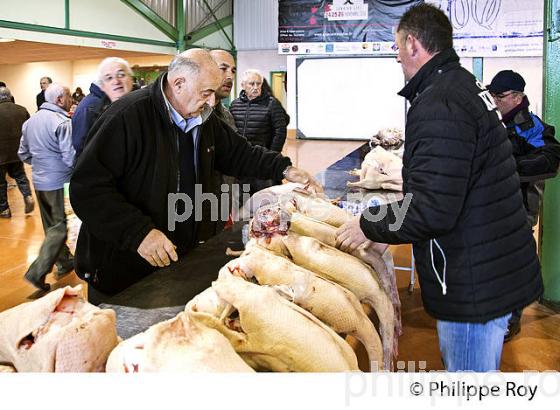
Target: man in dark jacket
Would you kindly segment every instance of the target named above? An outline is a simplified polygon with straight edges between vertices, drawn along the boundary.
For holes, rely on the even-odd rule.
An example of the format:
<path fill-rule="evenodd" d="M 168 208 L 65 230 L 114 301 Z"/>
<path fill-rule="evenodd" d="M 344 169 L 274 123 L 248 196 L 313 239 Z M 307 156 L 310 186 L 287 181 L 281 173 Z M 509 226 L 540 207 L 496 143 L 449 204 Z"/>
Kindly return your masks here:
<path fill-rule="evenodd" d="M 210 54 L 222 72 L 222 83 L 215 93 L 216 101 L 214 109 L 214 113 L 221 119 L 234 129 L 237 130 L 235 120 L 229 110 L 224 105 L 222 101 L 230 96 L 236 72 L 236 64 L 232 55 L 225 50 L 218 49 L 210 51 Z"/>
<path fill-rule="evenodd" d="M 77 156 L 79 156 L 83 150 L 87 135 L 92 126 L 104 110 L 108 107 L 110 103 L 120 98 L 124 95 L 132 91 L 132 71 L 127 61 L 123 59 L 115 57 L 108 57 L 99 64 L 97 70 L 97 82 L 90 84 L 90 94 L 83 99 L 77 107 L 72 117 L 72 142 Z"/>
<path fill-rule="evenodd" d="M 34 201 L 31 193 L 29 181 L 25 173 L 24 166 L 17 154 L 21 137 L 21 131 L 23 123 L 29 118 L 29 114 L 25 108 L 12 102 L 13 97 L 9 89 L 5 87 L 0 87 L 0 124 L 3 124 L 0 128 L 0 218 L 11 218 L 11 211 L 9 207 L 8 200 L 6 174 L 15 180 L 21 193 L 24 198 L 26 215 L 34 210 Z"/>
<path fill-rule="evenodd" d="M 223 80 L 220 70 L 207 51 L 191 49 L 173 58 L 168 73 L 162 75 L 151 85 L 128 95 L 111 104 L 95 124 L 71 180 L 70 195 L 72 205 L 78 217 L 83 221 L 76 248 L 76 272 L 98 291 L 93 302 L 99 302 L 108 294 L 114 294 L 161 267 L 167 266 L 198 243 L 212 235 L 222 215 L 217 215 L 211 201 L 203 200 L 214 193 L 212 179 L 214 168 L 229 175 L 285 178 L 290 181 L 311 183 L 317 190 L 322 189 L 309 174 L 292 166 L 288 158 L 260 147 L 252 147 L 214 114 L 209 107 L 214 105 L 214 93 Z"/>
<path fill-rule="evenodd" d="M 403 189 L 406 199 L 388 208 L 370 207 L 358 218 L 342 226 L 337 233 L 337 245 L 343 249 L 352 250 L 368 239 L 391 244 L 412 243 L 425 311 L 436 318 L 441 352 L 447 371 L 487 371 L 499 369 L 504 336 L 512 310 L 526 306 L 539 298 L 543 290 L 535 244 L 527 221 L 511 146 L 491 95 L 469 72 L 460 66 L 459 59 L 452 46 L 452 26 L 444 13 L 434 6 L 423 3 L 409 9 L 403 16 L 397 29 L 396 38 L 398 57 L 408 84 L 400 92 L 411 104 L 407 116 L 405 149 L 403 159 Z M 396 205 L 407 208 L 403 218 L 396 213 Z"/>
<path fill-rule="evenodd" d="M 52 82 L 52 79 L 49 77 L 42 77 L 40 80 L 40 84 L 41 92 L 37 94 L 36 99 L 37 109 L 39 110 L 42 104 L 46 101 L 45 98 L 45 91 Z"/>
<path fill-rule="evenodd" d="M 232 102 L 230 110 L 234 118 L 239 133 L 246 138 L 251 144 L 265 147 L 276 152 L 281 152 L 285 142 L 287 130 L 287 116 L 281 104 L 268 92 L 263 92 L 262 87 L 264 79 L 261 73 L 256 70 L 246 70 L 243 75 L 241 85 L 243 89 L 239 97 Z M 251 178 L 241 179 L 241 184 L 251 184 L 251 195 L 260 190 L 272 185 L 273 181 Z"/>
<path fill-rule="evenodd" d="M 544 180 L 556 176 L 560 162 L 560 145 L 554 136 L 555 128 L 545 123 L 537 116 L 529 111 L 529 101 L 524 92 L 526 83 L 521 75 L 511 70 L 504 70 L 497 73 L 488 87 L 502 116 L 502 120 L 507 128 L 508 136 L 512 144 L 514 157 L 517 165 L 517 171 L 521 180 L 521 189 L 524 205 L 528 215 L 528 222 L 533 227 L 537 223 L 541 205 L 544 188 Z M 522 314 L 522 309 L 513 310 L 505 338 L 506 342 L 520 332 L 520 322 Z"/>

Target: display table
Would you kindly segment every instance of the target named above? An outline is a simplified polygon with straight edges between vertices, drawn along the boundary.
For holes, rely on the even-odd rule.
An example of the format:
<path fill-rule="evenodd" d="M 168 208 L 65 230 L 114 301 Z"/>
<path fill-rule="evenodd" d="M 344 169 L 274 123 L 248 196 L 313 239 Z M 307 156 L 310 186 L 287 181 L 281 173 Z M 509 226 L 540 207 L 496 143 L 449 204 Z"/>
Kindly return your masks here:
<path fill-rule="evenodd" d="M 225 230 L 190 252 L 178 261 L 165 268 L 160 269 L 121 292 L 103 301 L 102 307 L 114 308 L 117 313 L 119 336 L 128 337 L 145 329 L 155 323 L 172 317 L 183 308 L 196 295 L 211 286 L 212 281 L 217 280 L 219 269 L 233 258 L 225 254 L 226 248 L 242 250 L 241 229 L 245 222 L 238 222 L 232 227 Z M 346 200 L 349 193 L 360 196 L 361 189 L 349 189 L 346 184 L 349 181 L 354 181 L 358 178 L 350 175 L 347 171 L 360 167 L 364 157 L 369 151 L 369 145 L 365 144 L 315 176 L 324 186 L 326 194 L 331 198 L 338 198 L 342 201 Z M 388 193 L 380 191 L 372 194 L 381 200 Z"/>

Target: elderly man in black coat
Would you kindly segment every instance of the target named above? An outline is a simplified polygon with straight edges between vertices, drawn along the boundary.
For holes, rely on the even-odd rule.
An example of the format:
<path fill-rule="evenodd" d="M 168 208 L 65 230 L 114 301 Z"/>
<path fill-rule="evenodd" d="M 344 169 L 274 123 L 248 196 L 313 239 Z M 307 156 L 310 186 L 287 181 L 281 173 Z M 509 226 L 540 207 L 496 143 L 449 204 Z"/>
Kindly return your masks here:
<path fill-rule="evenodd" d="M 150 86 L 127 95 L 113 103 L 101 116 L 89 134 L 90 139 L 77 164 L 70 186 L 70 197 L 73 208 L 83 222 L 76 248 L 76 272 L 88 282 L 96 303 L 107 294 L 114 294 L 161 267 L 167 266 L 196 245 L 216 233 L 229 217 L 216 212 L 209 197 L 221 194 L 213 183 L 214 168 L 228 175 L 280 179 L 311 184 L 317 190 L 323 190 L 308 173 L 291 166 L 291 159 L 261 147 L 254 147 L 217 117 L 210 108 L 215 104 L 215 92 L 222 83 L 222 73 L 208 52 L 200 49 L 191 49 L 173 58 L 167 73 L 163 74 Z"/>

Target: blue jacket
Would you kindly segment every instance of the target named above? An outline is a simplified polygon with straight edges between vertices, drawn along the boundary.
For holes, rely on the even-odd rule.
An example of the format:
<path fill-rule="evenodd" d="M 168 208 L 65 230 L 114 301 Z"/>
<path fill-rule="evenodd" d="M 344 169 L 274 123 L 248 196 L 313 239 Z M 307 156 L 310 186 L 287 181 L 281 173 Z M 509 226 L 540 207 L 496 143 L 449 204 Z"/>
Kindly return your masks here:
<path fill-rule="evenodd" d="M 545 123 L 537 116 L 528 111 L 528 100 L 524 107 L 508 118 L 504 118 L 517 166 L 517 171 L 520 177 L 524 204 L 528 215 L 528 220 L 532 227 L 537 224 L 544 190 L 544 180 L 556 176 L 560 163 L 560 145 L 555 138 L 555 128 Z"/>
<path fill-rule="evenodd" d="M 92 126 L 101 114 L 110 103 L 110 101 L 106 94 L 93 82 L 90 87 L 90 94 L 83 99 L 78 105 L 72 117 L 72 143 L 76 152 L 76 156 L 80 156 L 85 144 L 87 135 Z"/>
<path fill-rule="evenodd" d="M 50 191 L 62 189 L 64 184 L 70 181 L 70 177 L 73 169 L 75 154 L 71 139 L 71 122 L 66 111 L 54 104 L 45 101 L 41 106 L 39 111 L 31 116 L 22 126 L 22 134 L 18 154 L 21 160 L 32 165 L 32 176 L 34 188 L 39 191 Z"/>

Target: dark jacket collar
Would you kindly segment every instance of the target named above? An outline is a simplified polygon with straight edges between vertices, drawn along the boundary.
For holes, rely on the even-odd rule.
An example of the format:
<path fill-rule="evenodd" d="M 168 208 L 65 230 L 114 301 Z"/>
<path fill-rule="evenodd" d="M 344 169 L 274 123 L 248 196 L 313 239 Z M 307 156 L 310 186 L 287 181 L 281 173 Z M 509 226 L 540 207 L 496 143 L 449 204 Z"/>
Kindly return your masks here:
<path fill-rule="evenodd" d="M 504 114 L 502 119 L 504 123 L 508 124 L 512 123 L 516 125 L 519 125 L 526 122 L 531 119 L 529 112 L 529 102 L 527 96 L 524 96 L 522 102 L 505 115 Z"/>
<path fill-rule="evenodd" d="M 166 102 L 161 90 L 163 89 L 164 83 L 167 73 L 161 73 L 158 77 L 153 83 L 148 86 L 149 92 L 156 109 L 160 114 L 164 118 L 168 121 L 172 122 L 167 106 Z"/>
<path fill-rule="evenodd" d="M 262 92 L 261 95 L 256 98 L 250 101 L 245 92 L 243 89 L 240 93 L 240 100 L 246 103 L 249 102 L 254 103 L 258 103 L 264 101 L 268 101 L 269 97 L 270 97 L 270 93 L 266 92 Z"/>
<path fill-rule="evenodd" d="M 102 99 L 107 98 L 105 99 L 109 100 L 108 96 L 104 93 L 98 85 L 92 82 L 89 89 L 91 93 L 98 97 Z"/>
<path fill-rule="evenodd" d="M 435 74 L 440 74 L 449 70 L 460 66 L 459 62 L 459 58 L 454 49 L 450 48 L 440 52 L 433 57 L 423 66 L 420 69 L 401 91 L 398 94 L 406 98 L 411 102 L 413 101 L 416 96 L 424 91 L 427 87 L 431 85 L 435 78 Z"/>

